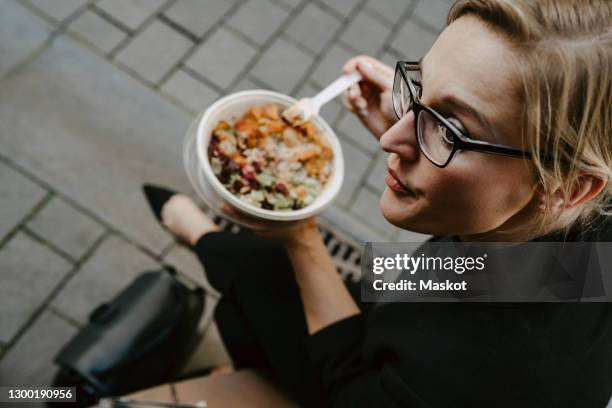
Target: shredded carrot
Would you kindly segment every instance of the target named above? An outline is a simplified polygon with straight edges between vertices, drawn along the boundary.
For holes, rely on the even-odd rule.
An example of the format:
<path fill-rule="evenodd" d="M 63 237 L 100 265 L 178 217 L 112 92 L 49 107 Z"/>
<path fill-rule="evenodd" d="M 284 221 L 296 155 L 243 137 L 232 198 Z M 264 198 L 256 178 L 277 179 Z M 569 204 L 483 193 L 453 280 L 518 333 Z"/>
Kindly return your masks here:
<path fill-rule="evenodd" d="M 280 116 L 278 106 L 274 104 L 269 104 L 264 106 L 263 111 L 264 109 L 264 115 L 269 119 L 277 121 L 281 119 Z"/>

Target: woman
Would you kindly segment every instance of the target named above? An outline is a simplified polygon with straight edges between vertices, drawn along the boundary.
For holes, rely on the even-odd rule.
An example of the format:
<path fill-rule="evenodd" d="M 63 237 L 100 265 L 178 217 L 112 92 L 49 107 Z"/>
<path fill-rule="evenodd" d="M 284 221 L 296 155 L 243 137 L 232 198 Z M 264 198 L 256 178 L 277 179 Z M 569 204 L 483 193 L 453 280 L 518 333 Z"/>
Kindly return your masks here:
<path fill-rule="evenodd" d="M 449 24 L 420 62 L 398 64 L 396 71 L 371 57 L 359 56 L 347 62 L 344 71 L 358 70 L 365 78 L 345 95 L 345 104 L 379 140 L 381 148 L 388 153 L 386 186 L 379 203 L 386 220 L 404 229 L 463 241 L 608 240 L 612 226 L 609 215 L 596 216 L 610 198 L 612 166 L 612 3 L 603 1 L 549 1 L 465 0 L 455 3 L 448 17 Z M 268 370 L 303 406 L 476 407 L 605 407 L 612 390 L 612 305 L 607 303 L 577 304 L 386 303 L 369 308 L 355 300 L 336 272 L 313 219 L 263 232 L 264 239 L 245 232 L 237 238 L 223 234 L 186 196 L 174 195 L 161 210 L 164 225 L 195 247 L 212 284 L 224 294 L 214 315 L 235 367 L 252 366 Z M 228 207 L 224 211 L 243 217 Z"/>

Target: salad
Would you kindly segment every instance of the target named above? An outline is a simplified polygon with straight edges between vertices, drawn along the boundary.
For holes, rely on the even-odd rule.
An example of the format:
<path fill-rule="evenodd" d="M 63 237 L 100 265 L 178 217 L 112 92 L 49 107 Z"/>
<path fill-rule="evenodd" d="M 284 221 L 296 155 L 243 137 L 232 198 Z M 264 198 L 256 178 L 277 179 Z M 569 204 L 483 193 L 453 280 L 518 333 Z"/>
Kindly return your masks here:
<path fill-rule="evenodd" d="M 333 152 L 329 146 L 312 123 L 308 122 L 293 126 L 283 121 L 280 115 L 281 108 L 277 104 L 254 105 L 241 117 L 231 124 L 226 121 L 220 121 L 214 129 L 208 148 L 208 156 L 212 170 L 220 182 L 231 192 L 242 200 L 256 207 L 279 211 L 297 210 L 306 207 L 316 199 L 324 188 L 331 175 L 333 167 Z"/>

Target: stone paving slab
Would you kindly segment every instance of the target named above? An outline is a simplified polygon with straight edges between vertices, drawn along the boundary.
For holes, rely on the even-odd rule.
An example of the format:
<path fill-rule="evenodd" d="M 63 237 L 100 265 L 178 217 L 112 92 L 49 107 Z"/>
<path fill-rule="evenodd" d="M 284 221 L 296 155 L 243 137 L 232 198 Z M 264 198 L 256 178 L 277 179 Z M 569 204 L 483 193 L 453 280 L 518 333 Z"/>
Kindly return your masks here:
<path fill-rule="evenodd" d="M 0 1 L 0 56 L 0 78 L 6 75 L 10 70 L 18 65 L 46 41 L 51 31 L 51 27 L 43 20 L 15 1 Z"/>
<path fill-rule="evenodd" d="M 434 43 L 436 37 L 431 33 L 418 24 L 412 21 L 408 21 L 402 25 L 395 38 L 390 44 L 392 49 L 401 59 L 411 61 L 417 61 L 424 56 Z M 414 40 L 418 38 L 418 42 Z"/>
<path fill-rule="evenodd" d="M 369 0 L 366 7 L 369 11 L 383 18 L 391 25 L 396 24 L 400 18 L 404 16 L 406 11 L 413 8 L 415 1 L 399 0 Z"/>
<path fill-rule="evenodd" d="M 252 79 L 247 76 L 242 76 L 239 81 L 232 87 L 231 92 L 236 92 L 244 90 L 262 89 L 263 88 L 252 80 Z"/>
<path fill-rule="evenodd" d="M 371 228 L 369 225 L 364 223 L 361 219 L 357 219 L 345 208 L 337 206 L 331 206 L 323 212 L 322 216 L 329 220 L 332 220 L 332 224 L 355 239 L 360 244 L 367 242 L 387 242 L 392 240 L 392 231 L 391 229 L 382 233 L 379 230 Z"/>
<path fill-rule="evenodd" d="M 347 205 L 352 200 L 353 194 L 359 187 L 362 180 L 368 168 L 371 156 L 347 142 L 342 138 L 339 139 L 342 147 L 344 157 L 345 165 L 346 166 L 344 180 L 339 194 L 336 200 L 338 204 Z"/>
<path fill-rule="evenodd" d="M 366 223 L 370 225 L 373 228 L 377 228 L 382 232 L 390 233 L 394 228 L 383 216 L 379 205 L 380 197 L 381 197 L 380 193 L 373 191 L 367 188 L 361 188 L 356 197 L 351 204 L 350 207 L 355 213 L 361 214 Z"/>
<path fill-rule="evenodd" d="M 165 16 L 198 37 L 202 37 L 207 31 L 217 24 L 219 19 L 232 8 L 232 2 L 224 0 L 178 0 L 165 11 Z"/>
<path fill-rule="evenodd" d="M 120 44 L 126 37 L 126 33 L 121 30 L 103 18 L 93 11 L 87 10 L 73 22 L 69 25 L 69 30 L 84 40 L 103 53 L 108 54 Z"/>
<path fill-rule="evenodd" d="M 181 57 L 190 49 L 193 44 L 188 38 L 174 30 L 165 23 L 159 21 L 155 21 L 147 26 L 142 32 L 117 54 L 116 60 L 141 76 L 146 80 L 154 84 L 158 83 L 170 70 Z"/>
<path fill-rule="evenodd" d="M 70 16 L 82 7 L 83 7 L 91 0 L 55 0 L 51 1 L 47 0 L 26 0 L 33 6 L 59 22 L 66 20 Z"/>
<path fill-rule="evenodd" d="M 355 56 L 354 52 L 350 51 L 345 47 L 339 44 L 335 44 L 330 47 L 322 58 L 318 63 L 312 74 L 312 78 L 320 87 L 324 87 L 331 83 L 334 80 L 339 77 L 342 72 L 342 68 L 349 59 Z"/>
<path fill-rule="evenodd" d="M 288 12 L 269 0 L 249 0 L 243 2 L 242 6 L 228 19 L 227 24 L 238 31 L 242 33 L 260 46 L 264 44 L 274 33 L 288 16 Z"/>
<path fill-rule="evenodd" d="M 414 17 L 424 22 L 436 31 L 441 32 L 446 24 L 446 19 L 449 8 L 449 2 L 444 0 L 429 0 L 425 1 L 420 1 L 414 11 Z"/>
<path fill-rule="evenodd" d="M 405 57 L 403 56 L 398 56 L 394 55 L 392 50 L 388 47 L 382 54 L 379 58 L 382 62 L 393 68 L 395 68 L 396 62 L 400 59 L 405 59 Z"/>
<path fill-rule="evenodd" d="M 346 17 L 357 7 L 361 0 L 327 0 L 323 3 L 332 9 L 341 16 Z"/>
<path fill-rule="evenodd" d="M 135 240 L 155 252 L 159 252 L 171 242 L 170 238 L 154 220 L 140 190 L 142 182 L 149 181 L 172 186 L 183 191 L 191 191 L 182 167 L 182 140 L 191 118 L 172 104 L 83 47 L 64 37 L 60 37 L 47 50 L 10 80 L 0 83 L 0 152 L 14 158 L 36 175 Z"/>
<path fill-rule="evenodd" d="M 302 2 L 304 0 L 273 0 L 273 1 L 286 9 L 290 11 L 294 9 L 299 6 Z"/>
<path fill-rule="evenodd" d="M 183 69 L 179 69 L 165 82 L 161 88 L 162 92 L 168 95 L 185 106 L 193 112 L 198 113 L 203 111 L 221 96 L 214 90 L 205 84 L 199 81 Z"/>
<path fill-rule="evenodd" d="M 243 68 L 256 54 L 256 50 L 242 38 L 237 35 L 226 28 L 220 28 L 211 35 L 186 62 L 186 65 L 222 89 L 228 87 L 236 78 Z M 227 50 L 234 50 L 228 53 Z"/>
<path fill-rule="evenodd" d="M 329 42 L 340 27 L 341 20 L 328 12 L 315 3 L 309 2 L 299 13 L 284 31 L 288 37 L 301 44 L 315 54 L 318 54 Z"/>
<path fill-rule="evenodd" d="M 44 246 L 22 233 L 17 233 L 0 251 L 0 269 L 2 276 L 2 283 L 0 287 L 0 341 L 8 343 L 41 305 L 72 267 L 70 263 Z"/>
<path fill-rule="evenodd" d="M 350 112 L 346 112 L 338 122 L 336 128 L 345 138 L 358 146 L 370 155 L 380 151 L 380 146 L 378 141 L 370 131 L 364 127 L 364 126 L 356 115 Z"/>
<path fill-rule="evenodd" d="M 11 229 L 12 229 L 46 196 L 47 192 L 42 188 L 23 175 L 4 163 L 0 161 L 0 242 Z"/>
<path fill-rule="evenodd" d="M 278 37 L 263 54 L 251 72 L 256 78 L 267 84 L 270 88 L 286 94 L 291 94 L 295 87 L 297 82 L 296 78 L 302 78 L 313 61 L 311 56 L 304 51 L 282 37 Z"/>
<path fill-rule="evenodd" d="M 387 187 L 384 181 L 384 177 L 386 173 L 387 167 L 386 162 L 388 157 L 388 153 L 381 151 L 376 155 L 376 160 L 369 175 L 366 181 L 369 187 L 376 191 L 380 193 Z"/>
<path fill-rule="evenodd" d="M 374 17 L 364 9 L 351 21 L 349 27 L 340 38 L 343 43 L 353 49 L 358 53 L 375 56 L 380 51 L 390 32 L 390 27 Z"/>
<path fill-rule="evenodd" d="M 133 30 L 137 28 L 164 5 L 168 0 L 131 0 L 127 1 L 123 0 L 102 0 L 97 3 L 97 7 L 98 7 L 129 28 Z"/>
<path fill-rule="evenodd" d="M 104 240 L 92 257 L 87 260 L 78 273 L 67 284 L 57 296 L 53 303 L 64 314 L 81 323 L 85 323 L 90 312 L 96 307 L 102 303 L 110 300 L 119 292 L 143 272 L 161 269 L 161 265 L 118 236 L 112 236 Z"/>
<path fill-rule="evenodd" d="M 54 198 L 28 222 L 27 227 L 36 234 L 50 242 L 56 247 L 76 260 L 82 257 L 102 235 L 105 231 L 104 227 L 76 209 L 72 207 L 62 200 L 58 198 Z"/>
<path fill-rule="evenodd" d="M 57 369 L 52 362 L 53 357 L 69 340 L 76 332 L 76 328 L 72 326 L 52 313 L 47 311 L 41 314 L 38 318 L 22 337 L 17 345 L 10 350 L 0 363 L 0 383 L 4 386 L 16 385 L 23 386 L 49 386 Z M 18 404 L 19 407 L 32 406 L 45 406 L 42 404 L 38 405 L 32 404 Z"/>

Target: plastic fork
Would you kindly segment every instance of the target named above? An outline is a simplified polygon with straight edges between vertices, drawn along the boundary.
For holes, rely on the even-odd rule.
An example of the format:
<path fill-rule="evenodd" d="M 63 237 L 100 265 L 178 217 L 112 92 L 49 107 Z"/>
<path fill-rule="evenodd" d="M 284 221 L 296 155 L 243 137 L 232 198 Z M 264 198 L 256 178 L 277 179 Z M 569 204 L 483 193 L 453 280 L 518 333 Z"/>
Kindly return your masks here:
<path fill-rule="evenodd" d="M 357 72 L 353 72 L 341 76 L 312 98 L 304 98 L 282 112 L 281 117 L 288 123 L 295 126 L 302 124 L 306 122 L 318 114 L 322 106 L 340 94 L 348 88 L 362 79 L 361 75 Z"/>

